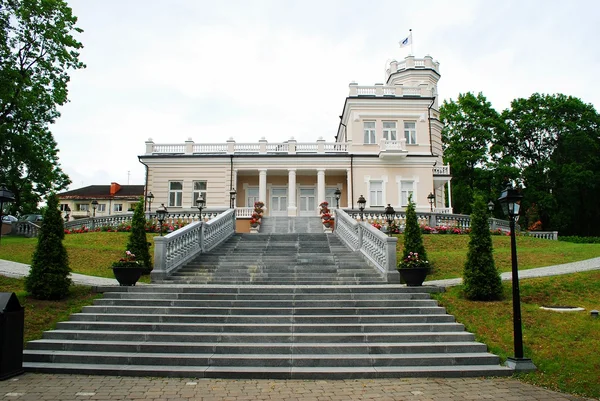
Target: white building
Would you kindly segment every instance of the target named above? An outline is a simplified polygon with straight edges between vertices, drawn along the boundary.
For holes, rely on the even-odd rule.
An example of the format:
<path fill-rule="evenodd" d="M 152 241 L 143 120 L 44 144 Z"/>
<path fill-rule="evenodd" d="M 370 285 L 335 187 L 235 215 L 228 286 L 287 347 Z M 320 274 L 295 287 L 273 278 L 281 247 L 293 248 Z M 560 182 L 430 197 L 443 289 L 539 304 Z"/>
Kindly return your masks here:
<path fill-rule="evenodd" d="M 443 165 L 441 137 L 442 124 L 439 120 L 437 85 L 440 76 L 438 63 L 428 56 L 420 60 L 410 56 L 401 62 L 391 61 L 386 73 L 385 83 L 367 86 L 351 83 L 334 140 L 329 142 L 321 138 L 312 143 L 301 143 L 292 138 L 284 142 L 269 142 L 263 138 L 256 143 L 238 143 L 232 138 L 224 143 L 195 143 L 191 138 L 180 144 L 158 144 L 149 139 L 146 143 L 146 152 L 138 158 L 147 168 L 146 192 L 153 192 L 155 208 L 163 202 L 170 212 L 195 209 L 198 196 L 204 193 L 207 207 L 230 207 L 230 190 L 236 190 L 235 206 L 239 209 L 238 217 L 244 215 L 244 206 L 249 208 L 258 200 L 265 202 L 265 216 L 318 216 L 320 203 L 326 199 L 332 207 L 336 205 L 334 193 L 338 187 L 342 193 L 339 207 L 356 208 L 359 196 L 364 195 L 369 209 L 382 209 L 390 203 L 396 210 L 404 210 L 411 193 L 419 211 L 430 211 L 430 204 L 427 197 L 432 192 L 435 197 L 434 210 L 443 213 L 452 213 L 451 199 L 446 197 L 451 178 L 449 168 Z"/>

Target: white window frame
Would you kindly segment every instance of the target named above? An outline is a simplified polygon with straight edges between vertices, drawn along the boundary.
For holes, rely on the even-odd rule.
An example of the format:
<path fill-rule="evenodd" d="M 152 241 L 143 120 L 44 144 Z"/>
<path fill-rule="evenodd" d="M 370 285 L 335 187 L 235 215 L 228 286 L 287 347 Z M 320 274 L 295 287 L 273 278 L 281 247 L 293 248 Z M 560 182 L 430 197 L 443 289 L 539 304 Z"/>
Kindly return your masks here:
<path fill-rule="evenodd" d="M 255 202 L 259 201 L 259 187 L 248 187 L 245 189 L 246 193 L 246 207 L 253 207 Z"/>
<path fill-rule="evenodd" d="M 195 180 L 197 181 L 193 181 L 192 186 L 193 189 L 192 194 L 192 207 L 196 207 L 197 206 L 196 201 L 200 195 L 204 197 L 202 198 L 206 201 L 207 184 L 207 180 Z M 197 188 L 197 183 L 199 187 L 203 182 L 204 186 L 204 189 Z"/>
<path fill-rule="evenodd" d="M 417 143 L 416 122 L 417 121 L 405 121 L 404 124 L 404 135 L 406 142 L 406 144 L 410 144 L 413 145 Z M 408 126 L 412 124 L 412 127 Z"/>
<path fill-rule="evenodd" d="M 384 206 L 384 180 L 369 180 L 369 207 L 380 207 Z M 379 185 L 381 188 L 374 188 Z"/>
<path fill-rule="evenodd" d="M 374 121 L 364 121 L 363 124 L 363 130 L 364 134 L 363 143 L 366 144 L 375 144 L 376 142 L 376 122 Z M 372 127 L 370 126 L 372 123 Z M 366 126 L 369 125 L 369 127 Z"/>
<path fill-rule="evenodd" d="M 86 212 L 90 211 L 90 205 L 88 204 L 78 204 L 78 211 L 81 211 Z"/>
<path fill-rule="evenodd" d="M 121 203 L 115 203 L 113 206 L 113 211 L 116 212 L 123 212 L 123 204 Z"/>
<path fill-rule="evenodd" d="M 183 189 L 183 181 L 168 181 L 168 207 L 182 207 Z M 173 184 L 181 184 L 181 189 L 175 188 L 174 190 L 172 187 Z"/>
<path fill-rule="evenodd" d="M 383 137 L 385 140 L 389 140 L 396 141 L 397 139 L 397 123 L 394 121 L 383 121 Z"/>
<path fill-rule="evenodd" d="M 106 210 L 106 204 L 102 203 L 99 203 L 97 206 L 97 212 L 105 212 Z"/>
<path fill-rule="evenodd" d="M 410 195 L 412 195 L 413 202 L 417 203 L 416 202 L 415 197 L 415 180 L 400 180 L 400 206 L 404 207 L 408 206 L 408 200 Z"/>

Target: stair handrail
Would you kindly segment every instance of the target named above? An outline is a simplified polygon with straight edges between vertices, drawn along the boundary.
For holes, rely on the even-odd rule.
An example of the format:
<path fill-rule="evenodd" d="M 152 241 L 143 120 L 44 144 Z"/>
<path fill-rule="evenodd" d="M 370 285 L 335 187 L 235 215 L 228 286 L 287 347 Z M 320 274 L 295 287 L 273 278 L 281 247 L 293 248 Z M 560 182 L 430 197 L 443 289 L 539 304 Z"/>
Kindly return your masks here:
<path fill-rule="evenodd" d="M 151 273 L 152 280 L 161 280 L 171 275 L 199 254 L 209 251 L 232 236 L 235 232 L 235 213 L 234 209 L 229 209 L 207 222 L 201 221 L 197 221 L 171 233 L 165 236 L 158 236 L 154 237 L 154 243 L 155 247 L 154 256 L 154 267 Z"/>
<path fill-rule="evenodd" d="M 359 251 L 365 260 L 371 264 L 381 272 L 386 278 L 388 282 L 399 283 L 399 275 L 396 268 L 397 262 L 396 248 L 398 239 L 397 237 L 389 237 L 369 224 L 364 222 L 358 222 L 342 209 L 336 209 L 336 227 L 334 232 L 340 239 L 343 243 L 353 251 Z"/>

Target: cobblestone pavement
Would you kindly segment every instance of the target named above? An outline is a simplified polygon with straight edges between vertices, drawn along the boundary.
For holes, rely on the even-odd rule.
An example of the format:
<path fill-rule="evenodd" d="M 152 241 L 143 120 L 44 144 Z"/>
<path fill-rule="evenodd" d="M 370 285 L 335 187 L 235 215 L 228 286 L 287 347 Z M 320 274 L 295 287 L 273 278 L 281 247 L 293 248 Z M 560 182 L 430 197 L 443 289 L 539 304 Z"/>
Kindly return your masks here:
<path fill-rule="evenodd" d="M 508 378 L 481 379 L 477 378 L 445 379 L 378 379 L 306 381 L 300 380 L 248 380 L 151 378 L 42 374 L 27 373 L 0 382 L 0 400 L 31 401 L 47 400 L 52 401 L 106 401 L 110 400 L 157 401 L 223 400 L 227 401 L 248 400 L 322 401 L 335 400 L 407 400 L 414 401 L 473 400 L 556 401 L 560 400 L 581 401 L 586 399 L 550 391 Z"/>

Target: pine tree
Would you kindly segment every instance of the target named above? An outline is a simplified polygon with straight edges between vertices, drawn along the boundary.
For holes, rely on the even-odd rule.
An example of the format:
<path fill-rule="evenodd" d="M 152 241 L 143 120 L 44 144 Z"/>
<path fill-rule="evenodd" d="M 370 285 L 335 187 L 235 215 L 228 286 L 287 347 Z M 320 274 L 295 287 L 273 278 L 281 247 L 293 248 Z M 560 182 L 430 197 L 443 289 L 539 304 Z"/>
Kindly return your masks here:
<path fill-rule="evenodd" d="M 423 242 L 422 235 L 415 209 L 415 204 L 412 200 L 412 195 L 409 196 L 409 202 L 406 211 L 406 218 L 404 236 L 403 260 L 407 258 L 410 252 L 418 254 L 420 260 L 424 261 L 428 260 Z"/>
<path fill-rule="evenodd" d="M 48 300 L 56 300 L 61 299 L 68 295 L 71 282 L 67 251 L 62 242 L 64 238 L 64 225 L 58 206 L 58 197 L 52 193 L 48 198 L 47 206 L 38 237 L 38 244 L 34 252 L 30 271 L 25 280 L 26 289 L 34 298 Z"/>
<path fill-rule="evenodd" d="M 146 268 L 150 270 L 152 269 L 151 259 L 149 251 L 149 245 L 147 240 L 145 227 L 146 225 L 146 220 L 144 214 L 144 203 L 142 199 L 136 205 L 132 219 L 132 225 L 126 250 L 128 250 L 135 255 L 136 260 L 140 262 Z"/>
<path fill-rule="evenodd" d="M 481 195 L 476 195 L 475 200 L 472 206 L 470 239 L 467 257 L 463 272 L 464 290 L 465 294 L 468 299 L 485 301 L 490 300 L 496 300 L 502 298 L 502 288 L 501 277 L 495 266 L 491 234 L 489 229 L 488 220 L 488 212 L 486 203 Z"/>

